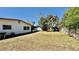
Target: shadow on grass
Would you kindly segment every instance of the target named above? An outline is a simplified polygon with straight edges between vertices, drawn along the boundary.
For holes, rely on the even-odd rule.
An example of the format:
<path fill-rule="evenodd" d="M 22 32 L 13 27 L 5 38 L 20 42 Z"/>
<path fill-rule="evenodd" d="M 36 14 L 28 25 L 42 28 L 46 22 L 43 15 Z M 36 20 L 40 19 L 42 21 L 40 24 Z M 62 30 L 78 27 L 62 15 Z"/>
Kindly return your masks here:
<path fill-rule="evenodd" d="M 6 38 L 2 39 L 0 39 L 1 40 L 12 38 L 21 36 L 30 34 L 35 33 L 40 31 L 34 31 L 36 32 L 32 32 L 21 34 L 20 34 L 13 36 L 9 35 L 11 36 L 6 36 Z"/>

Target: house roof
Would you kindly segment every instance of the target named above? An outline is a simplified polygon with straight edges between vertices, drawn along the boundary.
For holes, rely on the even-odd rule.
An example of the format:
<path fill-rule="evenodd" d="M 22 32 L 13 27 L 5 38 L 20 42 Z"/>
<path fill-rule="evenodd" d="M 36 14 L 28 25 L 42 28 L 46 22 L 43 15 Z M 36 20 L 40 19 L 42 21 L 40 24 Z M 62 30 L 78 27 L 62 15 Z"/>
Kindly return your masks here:
<path fill-rule="evenodd" d="M 31 23 L 18 19 L 8 18 L 0 18 L 0 20 L 8 20 L 19 21 L 23 22 L 27 24 L 32 25 Z"/>

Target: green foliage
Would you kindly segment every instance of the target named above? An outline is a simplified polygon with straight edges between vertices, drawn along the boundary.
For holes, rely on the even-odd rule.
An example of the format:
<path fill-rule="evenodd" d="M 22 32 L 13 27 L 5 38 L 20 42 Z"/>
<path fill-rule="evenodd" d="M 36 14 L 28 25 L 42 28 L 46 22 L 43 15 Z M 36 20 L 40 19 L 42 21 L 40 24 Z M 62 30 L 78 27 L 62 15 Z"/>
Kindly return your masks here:
<path fill-rule="evenodd" d="M 65 27 L 69 27 L 71 25 L 76 25 L 77 22 L 79 22 L 79 8 L 75 7 L 73 8 L 69 8 L 64 14 L 62 21 L 62 23 Z"/>
<path fill-rule="evenodd" d="M 39 21 L 39 25 L 41 25 L 41 26 L 48 23 L 48 21 L 45 17 L 41 17 Z"/>
<path fill-rule="evenodd" d="M 59 20 L 58 16 L 56 16 L 48 15 L 47 18 L 49 22 L 49 24 L 52 28 L 53 25 L 53 28 L 55 24 L 57 26 L 59 22 Z"/>
<path fill-rule="evenodd" d="M 47 29 L 51 28 L 51 30 L 53 26 L 54 28 L 54 25 L 57 26 L 59 21 L 59 18 L 56 16 L 49 15 L 46 17 L 41 17 L 39 21 L 39 26 L 40 24 L 43 28 L 49 28 Z M 45 26 L 46 27 L 44 27 L 44 26 Z"/>

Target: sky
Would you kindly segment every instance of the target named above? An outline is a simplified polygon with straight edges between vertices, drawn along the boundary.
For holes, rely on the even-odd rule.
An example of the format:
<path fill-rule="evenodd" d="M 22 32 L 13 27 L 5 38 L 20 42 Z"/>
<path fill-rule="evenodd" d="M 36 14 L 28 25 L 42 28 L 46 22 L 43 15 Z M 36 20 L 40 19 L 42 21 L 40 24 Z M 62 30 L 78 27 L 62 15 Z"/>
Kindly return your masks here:
<path fill-rule="evenodd" d="M 38 24 L 38 19 L 39 21 L 40 16 L 44 16 L 51 15 L 58 16 L 61 21 L 62 16 L 63 18 L 64 13 L 67 9 L 67 7 L 0 7 L 0 18 L 11 18 L 25 20 L 31 22 L 36 22 L 34 23 Z"/>

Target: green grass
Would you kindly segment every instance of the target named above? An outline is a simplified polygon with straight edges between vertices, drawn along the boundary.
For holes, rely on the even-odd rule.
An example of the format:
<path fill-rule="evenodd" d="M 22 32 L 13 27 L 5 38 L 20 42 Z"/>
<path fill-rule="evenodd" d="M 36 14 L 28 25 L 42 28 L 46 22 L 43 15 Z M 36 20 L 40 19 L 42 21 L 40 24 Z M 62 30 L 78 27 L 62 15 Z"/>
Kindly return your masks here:
<path fill-rule="evenodd" d="M 0 41 L 0 50 L 7 51 L 5 50 L 10 51 L 70 51 L 74 50 L 75 51 L 79 50 L 79 41 L 71 37 L 68 37 L 70 36 L 63 34 L 65 33 L 57 32 L 38 32 L 36 33 L 30 34 L 17 37 L 4 40 Z"/>

